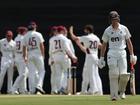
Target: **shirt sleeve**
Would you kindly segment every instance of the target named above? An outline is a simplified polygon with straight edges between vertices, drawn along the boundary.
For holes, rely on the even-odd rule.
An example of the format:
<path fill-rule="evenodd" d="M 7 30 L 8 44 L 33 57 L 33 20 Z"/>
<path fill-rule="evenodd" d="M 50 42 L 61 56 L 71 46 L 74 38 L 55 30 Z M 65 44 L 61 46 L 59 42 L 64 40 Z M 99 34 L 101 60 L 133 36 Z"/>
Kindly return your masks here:
<path fill-rule="evenodd" d="M 82 37 L 78 37 L 80 41 L 80 42 L 84 42 L 84 36 L 80 36 Z"/>
<path fill-rule="evenodd" d="M 104 42 L 108 42 L 109 40 L 109 39 L 106 29 L 103 34 L 102 39 Z"/>
<path fill-rule="evenodd" d="M 128 39 L 132 36 L 131 35 L 127 27 L 125 28 L 126 34 L 125 38 Z"/>
<path fill-rule="evenodd" d="M 63 42 L 63 45 L 66 52 L 66 55 L 67 53 L 69 57 L 74 58 L 75 56 L 73 52 L 72 52 L 68 43 L 65 39 Z"/>
<path fill-rule="evenodd" d="M 43 35 L 41 33 L 40 35 L 40 43 L 43 43 L 44 41 Z"/>

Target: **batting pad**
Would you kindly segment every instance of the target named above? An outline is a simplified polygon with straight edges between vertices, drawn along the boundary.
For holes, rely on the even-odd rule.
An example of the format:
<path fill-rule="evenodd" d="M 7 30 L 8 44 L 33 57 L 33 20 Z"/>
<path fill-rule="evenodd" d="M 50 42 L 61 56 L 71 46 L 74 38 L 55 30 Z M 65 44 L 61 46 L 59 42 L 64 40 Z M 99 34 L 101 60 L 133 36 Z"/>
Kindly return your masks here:
<path fill-rule="evenodd" d="M 119 84 L 119 92 L 125 92 L 127 84 L 130 78 L 130 73 L 126 73 L 128 74 L 122 74 L 120 75 Z"/>

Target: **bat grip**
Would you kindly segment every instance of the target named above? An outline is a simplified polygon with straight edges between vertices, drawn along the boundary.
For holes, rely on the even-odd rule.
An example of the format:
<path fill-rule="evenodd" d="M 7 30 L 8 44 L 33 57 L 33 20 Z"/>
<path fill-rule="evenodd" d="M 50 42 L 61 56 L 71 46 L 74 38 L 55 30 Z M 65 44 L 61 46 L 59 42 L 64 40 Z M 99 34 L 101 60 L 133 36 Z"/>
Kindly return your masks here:
<path fill-rule="evenodd" d="M 131 64 L 131 70 L 134 71 L 134 66 L 135 65 Z"/>

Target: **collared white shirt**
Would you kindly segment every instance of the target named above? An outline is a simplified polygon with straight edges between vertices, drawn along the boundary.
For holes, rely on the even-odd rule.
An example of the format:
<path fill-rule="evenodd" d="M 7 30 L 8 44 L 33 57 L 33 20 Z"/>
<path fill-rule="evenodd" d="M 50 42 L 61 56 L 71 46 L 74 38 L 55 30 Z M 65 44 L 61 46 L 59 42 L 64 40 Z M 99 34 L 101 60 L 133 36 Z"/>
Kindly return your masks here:
<path fill-rule="evenodd" d="M 38 32 L 34 31 L 29 31 L 24 35 L 23 44 L 23 45 L 27 47 L 29 54 L 41 54 L 40 45 L 40 43 L 43 43 L 44 41 L 42 34 Z"/>
<path fill-rule="evenodd" d="M 81 43 L 82 41 L 84 45 L 84 46 L 89 49 L 90 53 L 97 54 L 98 54 L 98 47 L 100 43 L 100 39 L 95 35 L 92 33 L 91 34 L 87 34 L 89 35 L 79 37 Z"/>
<path fill-rule="evenodd" d="M 14 57 L 14 53 L 15 47 L 16 45 L 14 41 L 12 39 L 9 43 L 6 38 L 4 38 L 0 40 L 0 50 L 2 53 L 3 58 L 4 57 L 13 58 Z"/>
<path fill-rule="evenodd" d="M 126 48 L 126 40 L 130 38 L 131 36 L 131 35 L 127 27 L 121 24 L 120 23 L 118 29 L 114 30 L 112 26 L 113 25 L 111 25 L 105 29 L 104 33 L 103 34 L 102 39 L 104 42 L 108 42 L 109 44 L 109 48 L 112 49 L 117 49 L 121 50 Z"/>

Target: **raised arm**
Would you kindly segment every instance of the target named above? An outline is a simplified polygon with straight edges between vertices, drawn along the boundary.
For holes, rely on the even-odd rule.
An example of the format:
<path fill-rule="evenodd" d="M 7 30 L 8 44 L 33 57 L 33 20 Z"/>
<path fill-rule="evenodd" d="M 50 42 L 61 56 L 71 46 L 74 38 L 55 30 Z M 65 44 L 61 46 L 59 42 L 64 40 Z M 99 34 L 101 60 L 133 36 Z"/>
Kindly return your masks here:
<path fill-rule="evenodd" d="M 74 42 L 75 40 L 75 42 L 84 53 L 86 53 L 86 49 L 81 43 L 79 38 L 74 34 L 73 30 L 73 26 L 70 26 L 69 31 L 71 37 Z"/>

